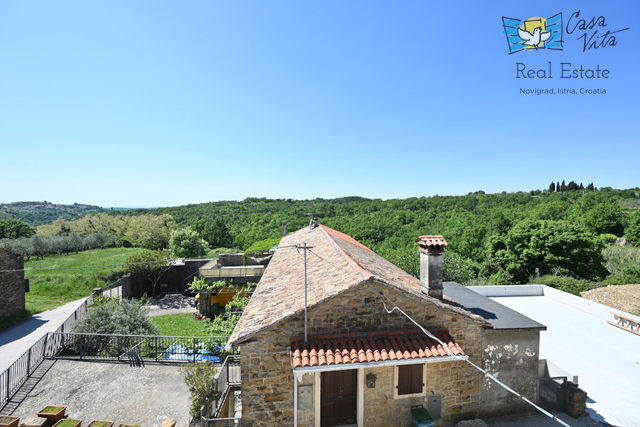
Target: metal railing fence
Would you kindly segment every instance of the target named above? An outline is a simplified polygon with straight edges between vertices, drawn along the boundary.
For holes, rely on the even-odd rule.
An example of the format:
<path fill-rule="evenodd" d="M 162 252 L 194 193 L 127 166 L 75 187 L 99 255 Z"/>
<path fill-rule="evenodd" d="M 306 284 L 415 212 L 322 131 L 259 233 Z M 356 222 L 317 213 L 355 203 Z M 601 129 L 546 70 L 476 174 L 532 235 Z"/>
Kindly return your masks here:
<path fill-rule="evenodd" d="M 221 363 L 224 357 L 228 354 L 224 349 L 228 336 L 208 337 L 188 337 L 136 335 L 95 334 L 60 332 L 49 334 L 49 340 L 55 343 L 50 347 L 57 350 L 53 352 L 47 352 L 46 357 L 62 359 L 129 361 L 135 360 L 142 361 L 182 362 L 197 361 L 210 361 L 214 363 Z"/>
<path fill-rule="evenodd" d="M 225 401 L 229 392 L 233 386 L 239 386 L 241 383 L 240 355 L 230 355 L 227 356 L 216 377 L 216 398 L 213 404 L 212 412 L 215 416 L 219 416 L 221 408 Z"/>
<path fill-rule="evenodd" d="M 39 366 L 47 355 L 56 350 L 56 343 L 48 340 L 49 334 L 46 334 L 37 341 L 8 368 L 0 374 L 0 408 L 4 407 L 6 404 Z M 93 300 L 93 296 L 89 296 L 83 303 L 56 331 L 60 333 L 71 329 L 72 323 L 84 316 Z"/>
<path fill-rule="evenodd" d="M 200 427 L 241 427 L 242 423 L 241 422 L 241 418 L 214 418 L 210 419 L 201 417 L 200 422 Z"/>

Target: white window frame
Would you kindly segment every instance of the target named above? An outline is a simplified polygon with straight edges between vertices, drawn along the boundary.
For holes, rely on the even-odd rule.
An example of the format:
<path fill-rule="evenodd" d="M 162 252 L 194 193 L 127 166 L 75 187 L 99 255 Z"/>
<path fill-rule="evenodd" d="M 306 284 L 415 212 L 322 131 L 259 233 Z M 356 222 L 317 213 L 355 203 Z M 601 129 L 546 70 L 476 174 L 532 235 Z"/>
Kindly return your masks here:
<path fill-rule="evenodd" d="M 416 397 L 421 397 L 426 396 L 427 364 L 425 363 L 421 363 L 423 367 L 422 372 L 423 379 L 422 377 L 422 391 L 418 393 L 408 394 L 398 394 L 399 369 L 399 365 L 394 365 L 394 372 L 393 391 L 394 399 L 400 399 Z M 416 363 L 416 365 L 420 364 L 420 363 Z"/>

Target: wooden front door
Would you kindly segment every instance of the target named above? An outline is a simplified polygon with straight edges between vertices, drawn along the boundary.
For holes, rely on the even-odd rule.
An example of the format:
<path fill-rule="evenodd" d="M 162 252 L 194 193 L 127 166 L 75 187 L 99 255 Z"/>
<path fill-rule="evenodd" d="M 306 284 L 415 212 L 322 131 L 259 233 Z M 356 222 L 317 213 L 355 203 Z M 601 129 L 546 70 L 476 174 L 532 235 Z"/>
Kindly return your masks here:
<path fill-rule="evenodd" d="M 357 370 L 353 370 L 345 370 L 325 372 L 321 373 L 321 426 L 325 427 L 357 424 Z"/>

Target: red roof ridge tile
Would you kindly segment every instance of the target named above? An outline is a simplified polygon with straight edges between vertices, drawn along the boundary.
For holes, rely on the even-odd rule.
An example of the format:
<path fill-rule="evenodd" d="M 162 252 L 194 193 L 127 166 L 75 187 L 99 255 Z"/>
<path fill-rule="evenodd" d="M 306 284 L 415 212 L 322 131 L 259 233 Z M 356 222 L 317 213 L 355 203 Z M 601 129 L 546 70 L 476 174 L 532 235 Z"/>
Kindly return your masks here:
<path fill-rule="evenodd" d="M 374 276 L 373 274 L 365 269 L 359 264 L 337 244 L 333 238 L 327 236 L 333 236 L 342 240 L 349 243 L 354 244 L 358 246 L 371 252 L 373 252 L 372 250 L 361 243 L 352 238 L 352 237 L 338 231 L 330 228 L 320 224 L 319 229 L 323 230 L 326 234 L 328 239 L 332 245 L 334 245 L 343 257 L 354 269 L 360 273 L 367 279 L 368 279 Z"/>

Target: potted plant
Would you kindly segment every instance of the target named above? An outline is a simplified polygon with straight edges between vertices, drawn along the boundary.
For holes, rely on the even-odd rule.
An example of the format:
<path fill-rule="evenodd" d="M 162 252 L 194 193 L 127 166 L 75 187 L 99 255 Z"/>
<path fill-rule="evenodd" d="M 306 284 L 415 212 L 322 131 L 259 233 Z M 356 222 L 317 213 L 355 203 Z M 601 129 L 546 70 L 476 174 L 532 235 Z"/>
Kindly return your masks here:
<path fill-rule="evenodd" d="M 37 417 L 46 418 L 50 425 L 54 424 L 60 420 L 65 417 L 66 413 L 67 406 L 49 405 L 37 413 Z"/>
<path fill-rule="evenodd" d="M 0 415 L 0 427 L 17 427 L 20 419 L 21 418 L 17 416 L 5 415 Z"/>
<path fill-rule="evenodd" d="M 119 426 L 117 427 L 140 427 L 140 424 L 136 424 L 138 423 L 134 424 L 119 424 Z"/>
<path fill-rule="evenodd" d="M 113 421 L 93 420 L 85 427 L 113 427 L 114 422 Z"/>
<path fill-rule="evenodd" d="M 53 425 L 53 427 L 81 427 L 81 424 L 82 420 L 80 419 L 62 419 Z"/>

